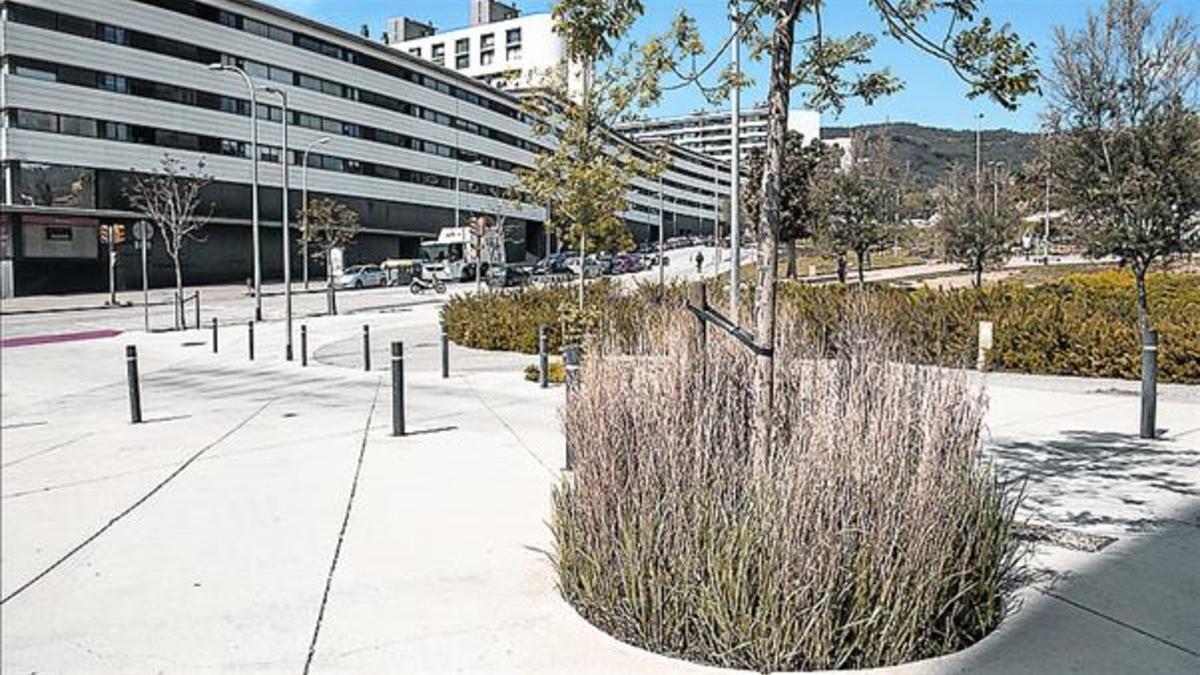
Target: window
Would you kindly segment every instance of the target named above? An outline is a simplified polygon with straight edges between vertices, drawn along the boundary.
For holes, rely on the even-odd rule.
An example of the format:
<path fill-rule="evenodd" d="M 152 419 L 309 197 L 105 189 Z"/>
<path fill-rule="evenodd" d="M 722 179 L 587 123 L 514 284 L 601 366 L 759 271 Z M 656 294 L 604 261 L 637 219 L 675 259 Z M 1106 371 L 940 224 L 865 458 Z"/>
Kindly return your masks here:
<path fill-rule="evenodd" d="M 520 44 L 521 40 L 521 28 L 514 28 L 506 31 L 506 41 L 508 45 Z"/>
<path fill-rule="evenodd" d="M 110 122 L 103 123 L 102 137 L 108 140 L 122 141 L 126 142 L 130 140 L 130 131 L 127 124 Z"/>
<path fill-rule="evenodd" d="M 444 65 L 445 59 L 445 44 L 436 44 L 431 46 L 431 59 L 435 64 Z"/>
<path fill-rule="evenodd" d="M 274 66 L 269 67 L 269 79 L 274 81 L 291 85 L 294 81 L 294 76 L 292 71 L 282 68 Z"/>
<path fill-rule="evenodd" d="M 520 45 L 506 47 L 506 61 L 517 61 L 521 60 L 521 49 Z"/>
<path fill-rule="evenodd" d="M 480 43 L 481 49 L 489 49 L 494 47 L 495 39 L 495 34 L 485 34 L 481 36 L 481 41 Z"/>
<path fill-rule="evenodd" d="M 78 136 L 93 137 L 97 137 L 97 123 L 94 119 L 63 115 L 60 117 L 61 133 Z"/>
<path fill-rule="evenodd" d="M 56 17 L 55 13 L 50 11 L 21 5 L 12 5 L 9 10 L 11 19 L 17 22 L 51 30 L 55 30 L 56 26 Z"/>
<path fill-rule="evenodd" d="M 81 167 L 30 163 L 23 163 L 18 166 L 17 187 L 18 202 L 25 205 L 57 206 L 64 207 L 95 207 L 95 170 Z"/>
<path fill-rule="evenodd" d="M 245 158 L 246 154 L 245 148 L 247 146 L 242 142 L 225 139 L 221 139 L 220 153 L 223 155 Z"/>
<path fill-rule="evenodd" d="M 99 84 L 101 88 L 109 91 L 123 94 L 128 92 L 128 84 L 126 78 L 122 76 L 111 74 L 104 74 L 100 79 Z"/>
<path fill-rule="evenodd" d="M 483 66 L 491 65 L 494 60 L 494 52 L 490 51 L 485 51 L 480 53 L 480 65 Z"/>
<path fill-rule="evenodd" d="M 108 25 L 104 25 L 101 34 L 101 39 L 107 42 L 120 45 L 129 45 L 129 38 L 127 32 L 124 28 Z"/>
<path fill-rule="evenodd" d="M 279 163 L 280 158 L 279 149 L 274 147 L 258 145 L 260 161 L 271 163 Z"/>
<path fill-rule="evenodd" d="M 463 38 L 461 39 L 457 39 L 455 43 L 455 54 L 465 54 L 469 52 L 469 38 Z"/>
<path fill-rule="evenodd" d="M 414 47 L 409 49 L 409 53 L 419 58 L 422 56 L 422 47 Z"/>
<path fill-rule="evenodd" d="M 57 80 L 57 71 L 54 66 L 47 64 L 45 66 L 39 65 L 29 65 L 17 63 L 15 67 L 15 74 L 22 77 L 26 77 L 34 79 L 53 82 Z"/>
<path fill-rule="evenodd" d="M 17 116 L 16 123 L 19 128 L 54 133 L 58 132 L 58 116 L 51 113 L 23 110 L 17 110 Z"/>
<path fill-rule="evenodd" d="M 469 67 L 469 54 L 461 54 L 456 57 L 455 65 L 456 69 L 465 69 Z"/>

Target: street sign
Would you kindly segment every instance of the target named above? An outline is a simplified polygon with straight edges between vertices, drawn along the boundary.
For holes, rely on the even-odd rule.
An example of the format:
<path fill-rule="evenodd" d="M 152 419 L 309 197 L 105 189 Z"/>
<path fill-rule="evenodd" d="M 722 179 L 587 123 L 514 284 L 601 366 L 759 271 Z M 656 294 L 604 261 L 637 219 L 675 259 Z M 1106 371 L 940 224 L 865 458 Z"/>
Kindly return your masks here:
<path fill-rule="evenodd" d="M 134 224 L 133 232 L 136 239 L 140 240 L 153 239 L 153 229 L 152 225 L 144 221 L 139 221 Z"/>

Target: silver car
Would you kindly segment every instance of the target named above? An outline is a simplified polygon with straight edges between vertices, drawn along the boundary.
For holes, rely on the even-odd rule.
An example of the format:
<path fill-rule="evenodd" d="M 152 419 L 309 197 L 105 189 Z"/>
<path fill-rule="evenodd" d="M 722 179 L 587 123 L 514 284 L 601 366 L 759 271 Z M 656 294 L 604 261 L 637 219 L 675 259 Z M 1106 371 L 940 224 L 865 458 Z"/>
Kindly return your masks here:
<path fill-rule="evenodd" d="M 357 265 L 345 269 L 342 274 L 336 281 L 336 286 L 344 288 L 359 288 L 381 286 L 387 285 L 387 274 L 377 265 Z"/>

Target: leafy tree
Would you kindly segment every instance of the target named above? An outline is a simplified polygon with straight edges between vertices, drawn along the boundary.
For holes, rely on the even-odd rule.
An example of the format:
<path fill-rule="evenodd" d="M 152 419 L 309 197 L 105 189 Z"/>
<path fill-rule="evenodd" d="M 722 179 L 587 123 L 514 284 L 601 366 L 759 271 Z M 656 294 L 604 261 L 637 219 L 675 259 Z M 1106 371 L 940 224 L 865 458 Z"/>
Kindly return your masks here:
<path fill-rule="evenodd" d="M 554 29 L 564 42 L 565 64 L 544 74 L 539 93 L 528 97 L 525 104 L 535 121 L 535 132 L 555 140 L 553 151 L 537 154 L 530 168 L 515 170 L 518 182 L 514 189 L 535 203 L 552 205 L 548 227 L 573 248 L 584 247 L 591 250 L 625 249 L 632 245 L 632 237 L 620 213 L 628 209 L 627 194 L 634 175 L 656 175 L 657 164 L 639 159 L 626 144 L 616 143 L 608 130 L 656 100 L 658 73 L 641 59 L 636 44 L 622 42 L 630 27 L 643 11 L 642 3 L 635 0 L 561 0 L 552 7 Z"/>
<path fill-rule="evenodd" d="M 1050 169 L 1077 229 L 1075 235 L 1093 256 L 1116 255 L 1131 268 L 1136 282 L 1139 323 L 1144 335 L 1153 324 L 1147 312 L 1146 272 L 1153 263 L 1197 248 L 1199 241 L 1187 237 L 1200 212 L 1200 124 L 1196 104 L 1200 89 L 1200 30 L 1194 20 L 1180 14 L 1162 22 L 1157 15 L 1160 3 L 1144 0 L 1109 0 L 1102 13 L 1090 12 L 1083 27 L 1073 31 L 1057 27 L 1046 127 L 1050 134 Z"/>
<path fill-rule="evenodd" d="M 868 253 L 889 241 L 895 232 L 894 219 L 897 215 L 896 200 L 896 187 L 891 177 L 890 145 L 884 137 L 869 145 L 862 135 L 855 135 L 852 140 L 853 160 L 848 169 L 833 176 L 826 187 L 827 214 L 818 230 L 819 240 L 837 257 L 839 282 L 846 283 L 846 254 L 852 252 L 856 256 L 859 284 L 865 283 L 865 260 Z"/>
<path fill-rule="evenodd" d="M 189 168 L 184 161 L 165 152 L 157 169 L 150 173 L 130 172 L 124 191 L 132 207 L 157 227 L 162 237 L 164 250 L 171 259 L 174 267 L 176 294 L 175 328 L 179 330 L 183 312 L 183 281 L 181 257 L 185 246 L 190 240 L 200 240 L 199 233 L 211 218 L 212 204 L 202 214 L 200 194 L 212 181 L 212 176 L 206 172 L 204 159 L 197 160 L 195 168 Z"/>
<path fill-rule="evenodd" d="M 1006 176 L 994 178 L 1006 187 L 993 191 L 993 199 L 982 198 L 973 174 L 956 165 L 948 172 L 937 191 L 941 203 L 936 226 L 944 257 L 949 260 L 964 264 L 972 271 L 974 288 L 981 288 L 983 271 L 989 267 L 1001 264 L 1007 260 L 1009 248 L 1017 235 L 1020 211 L 1011 180 Z"/>
<path fill-rule="evenodd" d="M 330 264 L 332 250 L 346 247 L 354 240 L 361 228 L 361 221 L 358 213 L 344 204 L 331 198 L 310 199 L 308 206 L 308 225 L 302 236 L 302 242 L 310 246 L 310 256 L 315 260 L 324 261 L 326 268 L 327 292 L 327 312 L 331 315 L 337 314 L 336 297 L 333 274 Z"/>
<path fill-rule="evenodd" d="M 797 240 L 813 236 L 817 223 L 824 218 L 825 204 L 820 195 L 822 184 L 830 179 L 836 167 L 836 159 L 831 151 L 819 142 L 805 143 L 802 135 L 796 132 L 788 132 L 782 188 L 783 194 L 781 209 L 780 237 L 787 252 L 788 260 L 786 275 L 794 280 L 797 276 Z M 763 159 L 762 152 L 757 149 L 748 157 L 748 179 L 742 186 L 742 202 L 747 221 L 753 225 L 758 221 L 761 194 L 757 188 L 761 182 Z"/>
<path fill-rule="evenodd" d="M 847 99 L 857 98 L 869 103 L 900 88 L 901 84 L 887 69 L 866 70 L 876 38 L 862 30 L 840 38 L 826 33 L 822 16 L 826 4 L 817 0 L 754 0 L 751 16 L 771 26 L 761 39 L 757 52 L 770 58 L 767 133 L 757 242 L 759 261 L 755 303 L 755 340 L 760 348 L 755 367 L 753 452 L 756 471 L 765 470 L 771 447 L 770 426 L 773 405 L 777 244 L 780 226 L 787 112 L 793 87 L 805 89 L 809 106 L 819 110 L 841 110 Z M 891 37 L 948 64 L 955 74 L 970 85 L 968 97 L 985 95 L 1011 108 L 1019 96 L 1035 91 L 1038 73 L 1033 61 L 1032 49 L 1005 26 L 996 30 L 988 18 L 977 18 L 978 0 L 945 0 L 938 2 L 907 0 L 866 0 Z M 795 62 L 796 27 L 802 16 L 810 20 L 800 41 L 799 58 Z"/>

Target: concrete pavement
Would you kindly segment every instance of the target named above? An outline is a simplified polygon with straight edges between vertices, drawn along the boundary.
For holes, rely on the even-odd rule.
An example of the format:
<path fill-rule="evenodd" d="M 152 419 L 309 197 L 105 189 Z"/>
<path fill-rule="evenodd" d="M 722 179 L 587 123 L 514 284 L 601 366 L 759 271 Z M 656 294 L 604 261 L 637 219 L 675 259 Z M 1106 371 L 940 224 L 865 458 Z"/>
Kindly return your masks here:
<path fill-rule="evenodd" d="M 531 357 L 452 349 L 453 377 L 440 379 L 435 306 L 414 302 L 388 310 L 309 320 L 312 366 L 283 363 L 281 324 L 259 324 L 257 362 L 247 362 L 243 329 L 224 330 L 219 355 L 210 354 L 206 332 L 125 335 L 82 342 L 38 345 L 1 350 L 3 443 L 0 451 L 2 664 L 4 672 L 326 672 L 685 673 L 720 672 L 642 652 L 608 637 L 581 620 L 557 595 L 550 565 L 549 498 L 564 457 L 557 413 L 561 388 L 542 389 L 520 378 Z M 1159 418 L 1167 439 L 1149 444 L 1136 440 L 1137 402 L 1125 383 L 989 374 L 988 450 L 1010 478 L 1027 478 L 1027 517 L 1063 537 L 1037 544 L 1021 604 L 995 634 L 960 654 L 892 669 L 896 673 L 1191 673 L 1200 667 L 1200 565 L 1200 406 L 1195 387 L 1164 387 Z M 392 438 L 384 345 L 392 338 L 406 341 L 410 437 Z M 129 426 L 124 377 L 123 344 L 139 345 L 146 424 Z M 363 373 L 358 348 L 362 323 L 371 323 L 376 370 Z M 1067 546 L 1073 536 L 1103 547 L 1093 552 Z"/>

